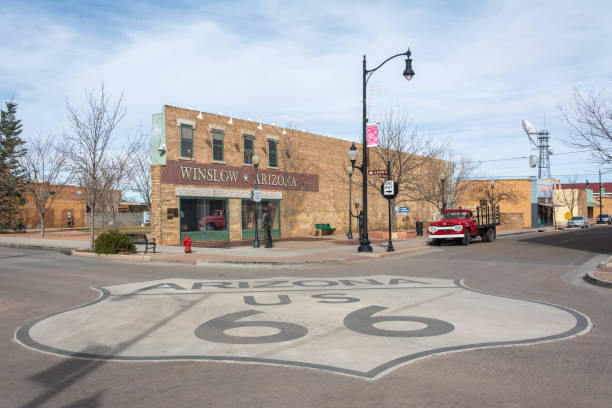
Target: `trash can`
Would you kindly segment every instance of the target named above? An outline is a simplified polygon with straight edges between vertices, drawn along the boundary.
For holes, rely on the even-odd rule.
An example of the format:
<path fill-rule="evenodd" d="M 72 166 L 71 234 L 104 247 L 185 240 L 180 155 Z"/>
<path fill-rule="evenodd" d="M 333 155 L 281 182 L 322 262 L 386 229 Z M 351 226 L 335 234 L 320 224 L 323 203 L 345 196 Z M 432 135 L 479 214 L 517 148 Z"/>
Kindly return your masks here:
<path fill-rule="evenodd" d="M 419 221 L 417 221 L 416 224 L 416 230 L 417 236 L 423 236 L 423 222 Z"/>

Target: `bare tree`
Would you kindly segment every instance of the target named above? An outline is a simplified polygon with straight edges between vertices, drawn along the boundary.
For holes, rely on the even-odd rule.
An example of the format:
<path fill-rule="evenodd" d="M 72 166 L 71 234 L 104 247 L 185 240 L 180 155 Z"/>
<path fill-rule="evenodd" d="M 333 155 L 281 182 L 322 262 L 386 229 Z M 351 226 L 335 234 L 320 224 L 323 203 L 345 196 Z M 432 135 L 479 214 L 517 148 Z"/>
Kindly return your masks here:
<path fill-rule="evenodd" d="M 511 202 L 515 203 L 522 199 L 523 195 L 515 188 L 510 184 L 497 182 L 492 190 L 490 180 L 481 180 L 479 181 L 474 181 L 469 191 L 473 198 L 477 198 L 479 200 L 486 200 L 490 203 L 492 198 L 496 205 L 497 205 L 503 202 Z"/>
<path fill-rule="evenodd" d="M 41 237 L 44 237 L 45 231 L 45 215 L 52 206 L 56 197 L 61 194 L 64 186 L 70 182 L 70 173 L 67 164 L 67 159 L 64 153 L 65 149 L 61 146 L 56 137 L 50 136 L 44 137 L 40 135 L 29 141 L 27 153 L 22 157 L 21 164 L 28 176 L 28 182 L 26 185 L 26 191 L 30 194 L 40 220 L 41 232 Z"/>
<path fill-rule="evenodd" d="M 379 129 L 379 146 L 368 148 L 369 160 L 369 166 L 371 170 L 386 170 L 388 162 L 392 178 L 398 185 L 398 195 L 391 202 L 392 206 L 405 202 L 413 198 L 416 193 L 413 189 L 422 175 L 423 168 L 430 162 L 432 158 L 439 154 L 439 148 L 433 145 L 432 138 L 420 133 L 414 128 L 408 114 L 408 110 L 400 110 L 390 109 L 385 112 L 385 117 Z M 380 188 L 382 181 L 378 176 L 371 174 L 368 178 L 368 183 L 371 187 L 376 189 Z M 395 217 L 392 217 L 392 224 L 395 223 Z M 395 224 L 391 229 L 395 230 Z"/>
<path fill-rule="evenodd" d="M 577 147 L 590 150 L 596 160 L 603 164 L 612 162 L 612 105 L 605 98 L 603 92 L 599 92 L 592 90 L 585 95 L 578 89 L 574 87 L 573 96 L 574 105 L 569 112 L 561 107 L 561 112 L 569 126 L 569 132 L 572 139 L 567 140 L 568 143 Z"/>
<path fill-rule="evenodd" d="M 561 189 L 559 185 L 558 193 L 556 196 L 560 204 L 566 206 L 570 212 L 573 217 L 573 211 L 578 205 L 578 191 L 576 187 L 578 180 L 578 176 L 571 176 L 568 180 L 570 188 L 568 189 Z"/>
<path fill-rule="evenodd" d="M 149 212 L 151 211 L 151 130 L 144 131 L 141 126 L 134 138 L 132 144 L 134 148 L 134 153 L 132 157 L 130 171 L 131 178 L 130 189 L 136 192 L 140 197 L 143 202 L 147 205 Z"/>
<path fill-rule="evenodd" d="M 94 249 L 95 209 L 99 208 L 102 184 L 102 171 L 109 162 L 110 153 L 109 149 L 112 143 L 112 136 L 117 126 L 126 114 L 126 110 L 123 106 L 123 94 L 113 103 L 105 92 L 103 82 L 98 93 L 93 89 L 86 92 L 86 101 L 87 105 L 84 111 L 80 112 L 68 103 L 68 117 L 72 130 L 65 138 L 69 145 L 65 152 L 70 164 L 71 169 L 78 178 L 85 194 L 86 203 L 90 209 L 90 250 Z"/>
<path fill-rule="evenodd" d="M 114 153 L 110 156 L 101 168 L 101 188 L 103 207 L 103 215 L 107 208 L 112 218 L 112 226 L 116 229 L 117 223 L 116 219 L 120 204 L 122 200 L 122 192 L 130 188 L 130 181 L 128 177 L 131 169 L 134 152 L 136 145 L 132 143 L 122 150 Z"/>
<path fill-rule="evenodd" d="M 465 155 L 456 151 L 447 143 L 445 143 L 436 149 L 424 166 L 410 193 L 410 197 L 415 200 L 427 202 L 435 207 L 439 211 L 454 206 L 456 202 L 456 198 L 462 195 L 468 187 L 464 182 L 472 173 L 479 164 L 472 161 Z"/>

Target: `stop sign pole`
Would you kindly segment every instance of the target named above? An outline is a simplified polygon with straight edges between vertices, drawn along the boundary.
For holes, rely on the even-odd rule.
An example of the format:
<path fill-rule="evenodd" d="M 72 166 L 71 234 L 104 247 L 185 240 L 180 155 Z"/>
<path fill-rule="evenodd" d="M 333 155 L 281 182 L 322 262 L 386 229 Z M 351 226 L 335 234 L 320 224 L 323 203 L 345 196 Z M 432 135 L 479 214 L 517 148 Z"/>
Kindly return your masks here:
<path fill-rule="evenodd" d="M 381 187 L 381 193 L 388 201 L 389 233 L 389 238 L 388 243 L 387 252 L 391 252 L 395 251 L 393 247 L 391 233 L 392 226 L 391 219 L 391 201 L 398 193 L 398 185 L 392 178 L 390 166 L 390 161 L 387 161 L 387 175 L 388 179 L 384 181 Z"/>

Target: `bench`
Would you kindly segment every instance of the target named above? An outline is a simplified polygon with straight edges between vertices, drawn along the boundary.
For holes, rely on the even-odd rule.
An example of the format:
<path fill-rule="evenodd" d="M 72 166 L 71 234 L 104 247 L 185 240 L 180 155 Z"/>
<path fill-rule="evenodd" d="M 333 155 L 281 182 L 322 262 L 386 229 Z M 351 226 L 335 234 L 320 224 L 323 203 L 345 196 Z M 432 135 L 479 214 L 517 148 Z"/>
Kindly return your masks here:
<path fill-rule="evenodd" d="M 153 249 L 153 253 L 155 253 L 156 249 L 156 242 L 154 238 L 151 240 L 148 239 L 146 234 L 126 234 L 129 238 L 134 244 L 144 244 L 145 246 L 145 254 L 147 254 L 148 249 L 150 244 L 151 245 Z"/>
<path fill-rule="evenodd" d="M 335 228 L 331 228 L 329 224 L 315 224 L 315 235 L 319 236 L 319 230 L 321 233 L 321 235 L 328 235 L 332 234 L 335 230 Z"/>

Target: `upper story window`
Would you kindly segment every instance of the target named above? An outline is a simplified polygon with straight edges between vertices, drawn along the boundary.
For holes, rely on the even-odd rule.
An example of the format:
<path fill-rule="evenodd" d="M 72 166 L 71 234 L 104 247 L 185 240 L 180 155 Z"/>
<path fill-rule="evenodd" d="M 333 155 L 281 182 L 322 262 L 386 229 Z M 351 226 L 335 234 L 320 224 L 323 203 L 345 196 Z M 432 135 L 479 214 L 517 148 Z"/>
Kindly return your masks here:
<path fill-rule="evenodd" d="M 212 154 L 213 152 L 212 159 L 214 161 L 224 161 L 224 135 L 223 131 L 214 129 L 212 131 Z"/>
<path fill-rule="evenodd" d="M 268 139 L 268 165 L 271 167 L 278 167 L 278 141 L 274 139 Z"/>
<path fill-rule="evenodd" d="M 254 152 L 254 136 L 246 134 L 244 134 L 243 137 L 243 163 L 246 164 L 252 164 L 252 156 Z"/>
<path fill-rule="evenodd" d="M 193 127 L 185 124 L 180 124 L 180 154 L 182 158 L 193 158 Z"/>

